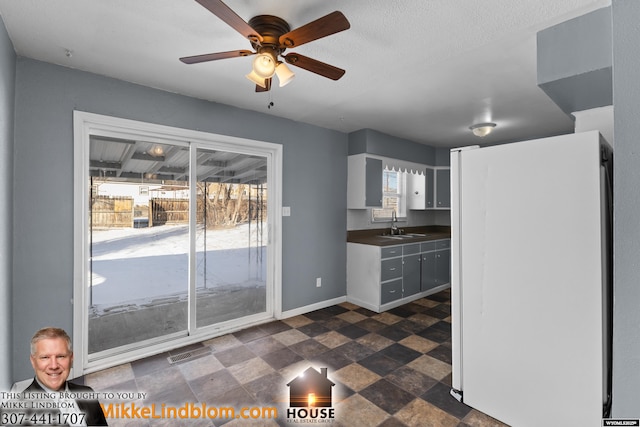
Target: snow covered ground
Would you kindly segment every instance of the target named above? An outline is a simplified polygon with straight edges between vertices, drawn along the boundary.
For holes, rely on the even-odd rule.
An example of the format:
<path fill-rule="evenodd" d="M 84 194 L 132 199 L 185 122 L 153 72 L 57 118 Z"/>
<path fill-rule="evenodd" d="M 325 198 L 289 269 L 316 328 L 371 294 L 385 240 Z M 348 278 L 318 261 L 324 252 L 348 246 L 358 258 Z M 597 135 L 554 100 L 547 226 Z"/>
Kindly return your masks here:
<path fill-rule="evenodd" d="M 129 303 L 143 303 L 167 296 L 186 295 L 188 284 L 188 260 L 189 244 L 188 225 L 163 225 L 158 227 L 96 230 L 92 234 L 92 272 L 91 303 L 102 309 Z M 256 241 L 257 230 L 254 223 L 251 228 L 246 224 L 232 228 L 213 230 L 199 230 L 196 237 L 197 289 L 218 288 L 228 286 L 264 286 L 266 278 L 266 225 L 261 243 Z"/>

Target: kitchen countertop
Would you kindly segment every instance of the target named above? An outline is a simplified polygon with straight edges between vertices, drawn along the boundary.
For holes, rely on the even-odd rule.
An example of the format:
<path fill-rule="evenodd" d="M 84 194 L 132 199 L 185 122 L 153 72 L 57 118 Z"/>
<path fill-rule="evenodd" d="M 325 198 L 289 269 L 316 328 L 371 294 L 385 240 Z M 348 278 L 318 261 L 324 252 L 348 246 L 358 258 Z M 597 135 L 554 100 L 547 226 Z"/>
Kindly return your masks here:
<path fill-rule="evenodd" d="M 422 226 L 420 227 L 399 227 L 401 231 L 404 231 L 404 235 L 396 236 L 390 236 L 390 228 L 358 230 L 347 231 L 347 242 L 371 245 L 376 246 L 388 246 L 429 241 L 434 240 L 451 238 L 450 226 Z"/>

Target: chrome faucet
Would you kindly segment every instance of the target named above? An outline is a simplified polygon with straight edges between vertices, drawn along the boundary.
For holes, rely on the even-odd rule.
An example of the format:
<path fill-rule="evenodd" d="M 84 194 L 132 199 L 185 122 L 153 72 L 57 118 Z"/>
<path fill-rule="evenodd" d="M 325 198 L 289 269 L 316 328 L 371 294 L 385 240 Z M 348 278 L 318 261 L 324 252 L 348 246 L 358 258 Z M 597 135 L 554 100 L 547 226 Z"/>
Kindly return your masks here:
<path fill-rule="evenodd" d="M 395 208 L 392 212 L 391 225 L 390 234 L 393 235 L 398 235 L 401 233 L 400 232 L 396 224 L 398 220 L 397 219 Z"/>

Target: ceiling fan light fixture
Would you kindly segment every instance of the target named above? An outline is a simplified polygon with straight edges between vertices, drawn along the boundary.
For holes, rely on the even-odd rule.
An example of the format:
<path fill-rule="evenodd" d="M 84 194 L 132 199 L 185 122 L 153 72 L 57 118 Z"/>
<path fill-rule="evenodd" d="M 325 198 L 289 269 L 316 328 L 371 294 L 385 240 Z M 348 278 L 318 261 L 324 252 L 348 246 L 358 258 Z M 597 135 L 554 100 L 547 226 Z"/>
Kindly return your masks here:
<path fill-rule="evenodd" d="M 277 75 L 279 82 L 279 87 L 283 87 L 292 81 L 295 75 L 283 62 L 279 62 L 275 70 L 275 74 Z"/>
<path fill-rule="evenodd" d="M 271 52 L 267 51 L 262 51 L 258 54 L 257 54 L 253 62 L 253 70 L 256 74 L 264 79 L 270 78 L 275 74 L 277 62 L 275 56 Z"/>
<path fill-rule="evenodd" d="M 266 79 L 258 75 L 255 71 L 256 70 L 252 70 L 249 74 L 246 75 L 246 78 L 250 80 L 256 84 L 257 85 L 262 87 L 263 88 L 267 88 Z"/>
<path fill-rule="evenodd" d="M 494 123 L 478 123 L 480 124 L 475 124 L 469 127 L 469 128 L 473 133 L 475 136 L 480 137 L 484 137 L 490 134 L 496 126 L 496 124 Z"/>
<path fill-rule="evenodd" d="M 202 6 L 244 37 L 250 42 L 253 51 L 244 49 L 196 55 L 178 58 L 184 64 L 196 64 L 204 62 L 254 55 L 251 72 L 245 76 L 256 84 L 256 92 L 270 91 L 273 81 L 273 77 L 280 63 L 279 59 L 286 49 L 299 46 L 349 29 L 351 25 L 342 12 L 337 10 L 292 30 L 289 24 L 283 19 L 277 16 L 267 14 L 254 16 L 247 22 L 221 0 L 195 0 Z M 289 53 L 286 57 L 286 62 L 326 78 L 337 80 L 345 74 L 345 70 L 302 55 Z M 278 74 L 281 87 L 289 83 L 294 76 L 287 67 L 281 65 Z"/>
<path fill-rule="evenodd" d="M 155 145 L 150 149 L 149 154 L 154 157 L 159 157 L 164 155 L 164 150 L 162 146 Z"/>

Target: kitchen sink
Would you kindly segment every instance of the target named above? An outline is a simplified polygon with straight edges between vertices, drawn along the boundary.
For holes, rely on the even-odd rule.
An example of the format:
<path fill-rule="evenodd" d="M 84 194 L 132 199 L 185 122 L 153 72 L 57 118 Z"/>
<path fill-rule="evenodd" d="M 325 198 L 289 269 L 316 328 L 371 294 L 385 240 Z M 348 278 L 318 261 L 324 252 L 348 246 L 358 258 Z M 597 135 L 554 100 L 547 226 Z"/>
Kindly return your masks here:
<path fill-rule="evenodd" d="M 409 239 L 417 237 L 426 237 L 426 234 L 414 233 L 406 233 L 408 234 L 392 235 L 381 235 L 380 237 L 388 239 L 397 240 L 402 240 Z"/>

